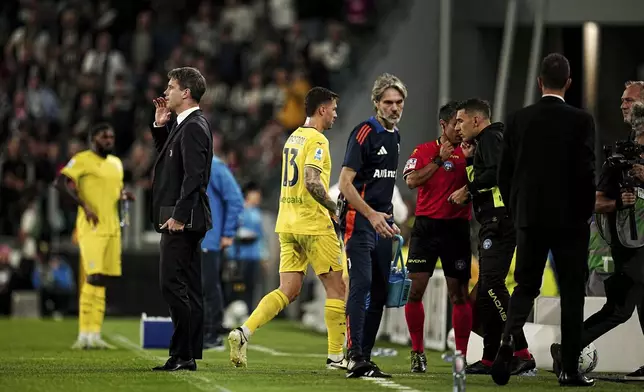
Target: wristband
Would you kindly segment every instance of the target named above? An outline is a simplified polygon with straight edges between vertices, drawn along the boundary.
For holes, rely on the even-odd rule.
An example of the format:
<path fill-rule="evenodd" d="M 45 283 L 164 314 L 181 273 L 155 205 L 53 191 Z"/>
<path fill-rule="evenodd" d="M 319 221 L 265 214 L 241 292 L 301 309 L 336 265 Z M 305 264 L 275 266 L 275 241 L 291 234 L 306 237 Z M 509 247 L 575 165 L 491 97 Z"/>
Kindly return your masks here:
<path fill-rule="evenodd" d="M 437 166 L 442 167 L 444 163 L 444 161 L 439 157 L 441 156 L 436 156 L 432 161 L 432 163 L 436 164 Z"/>

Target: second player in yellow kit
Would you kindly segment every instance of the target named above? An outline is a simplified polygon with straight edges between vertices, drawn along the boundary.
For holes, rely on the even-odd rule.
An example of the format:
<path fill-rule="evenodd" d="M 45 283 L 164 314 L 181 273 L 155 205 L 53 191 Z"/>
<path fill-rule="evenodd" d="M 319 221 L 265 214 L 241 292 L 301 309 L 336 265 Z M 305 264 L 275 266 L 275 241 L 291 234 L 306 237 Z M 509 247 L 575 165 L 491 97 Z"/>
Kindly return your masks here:
<path fill-rule="evenodd" d="M 321 132 L 311 127 L 300 127 L 288 139 L 283 150 L 284 154 L 282 166 L 283 174 L 279 210 L 276 227 L 280 242 L 280 272 L 306 272 L 309 262 L 317 275 L 331 271 L 342 271 L 341 247 L 331 220 L 330 212 L 308 192 L 303 174 L 307 166 L 317 170 L 324 189 L 328 191 L 330 179 L 331 165 L 328 140 Z"/>
<path fill-rule="evenodd" d="M 105 286 L 108 278 L 121 276 L 121 232 L 118 208 L 119 202 L 122 198 L 133 199 L 131 194 L 123 191 L 123 167 L 119 158 L 110 154 L 114 145 L 114 132 L 108 124 L 98 124 L 90 131 L 90 149 L 76 154 L 62 170 L 56 182 L 57 187 L 78 204 L 78 213 L 76 223 L 76 233 L 80 250 L 80 257 L 86 278 L 80 289 L 79 306 L 79 336 L 73 348 L 83 349 L 88 348 L 111 348 L 112 346 L 103 340 L 100 335 L 104 317 L 105 305 Z"/>
<path fill-rule="evenodd" d="M 271 320 L 299 295 L 307 268 L 311 266 L 322 282 L 326 290 L 325 319 L 328 336 L 328 354 L 326 365 L 328 369 L 347 369 L 343 353 L 346 327 L 345 317 L 344 284 L 342 280 L 343 261 L 341 244 L 334 227 L 336 205 L 328 195 L 331 166 L 329 143 L 323 132 L 331 128 L 337 116 L 337 95 L 327 89 L 316 87 L 307 93 L 305 100 L 306 114 L 310 119 L 308 124 L 299 128 L 289 136 L 283 148 L 280 204 L 276 227 L 280 242 L 280 287 L 264 296 L 245 324 L 229 333 L 230 360 L 238 367 L 247 365 L 247 347 L 249 338 L 257 329 Z"/>

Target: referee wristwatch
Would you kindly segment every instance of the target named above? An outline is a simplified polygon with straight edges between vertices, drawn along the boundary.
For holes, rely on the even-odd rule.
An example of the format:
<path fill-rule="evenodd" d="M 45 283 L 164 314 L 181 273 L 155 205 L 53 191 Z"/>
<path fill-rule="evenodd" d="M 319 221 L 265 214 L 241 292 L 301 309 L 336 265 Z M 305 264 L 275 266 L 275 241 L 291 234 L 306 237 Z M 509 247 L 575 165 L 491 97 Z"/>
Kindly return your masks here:
<path fill-rule="evenodd" d="M 432 161 L 432 163 L 436 164 L 438 167 L 442 167 L 444 165 L 444 161 L 442 160 L 440 156 L 436 156 Z"/>

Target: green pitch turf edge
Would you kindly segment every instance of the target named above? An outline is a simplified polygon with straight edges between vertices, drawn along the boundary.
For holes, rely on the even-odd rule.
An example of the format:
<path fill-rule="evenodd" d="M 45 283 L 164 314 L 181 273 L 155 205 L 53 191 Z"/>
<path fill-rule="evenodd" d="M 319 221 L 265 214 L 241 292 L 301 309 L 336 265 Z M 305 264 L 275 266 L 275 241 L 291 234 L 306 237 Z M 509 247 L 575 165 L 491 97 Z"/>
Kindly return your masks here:
<path fill-rule="evenodd" d="M 297 324 L 280 320 L 276 320 L 258 331 L 253 337 L 248 353 L 249 366 L 245 369 L 234 369 L 228 359 L 228 351 L 220 352 L 206 351 L 197 372 L 156 373 L 150 368 L 167 360 L 167 350 L 140 350 L 138 320 L 124 319 L 107 319 L 103 335 L 110 342 L 119 347 L 115 350 L 103 351 L 74 351 L 69 349 L 77 334 L 77 322 L 74 318 L 61 321 L 20 320 L 0 319 L 0 391 L 56 391 L 123 392 L 206 391 L 232 392 L 263 391 L 333 392 L 338 391 L 451 391 L 452 385 L 451 366 L 441 360 L 439 352 L 428 352 L 428 373 L 419 375 L 409 373 L 409 348 L 380 342 L 377 347 L 392 347 L 398 350 L 398 356 L 375 358 L 380 367 L 395 376 L 390 380 L 345 379 L 344 372 L 325 369 L 326 339 L 324 335 L 302 329 Z M 488 376 L 467 376 L 467 391 L 544 391 L 559 387 L 552 373 L 540 370 L 536 377 L 513 377 L 507 387 L 497 387 Z M 599 381 L 592 391 L 642 390 L 644 385 Z"/>

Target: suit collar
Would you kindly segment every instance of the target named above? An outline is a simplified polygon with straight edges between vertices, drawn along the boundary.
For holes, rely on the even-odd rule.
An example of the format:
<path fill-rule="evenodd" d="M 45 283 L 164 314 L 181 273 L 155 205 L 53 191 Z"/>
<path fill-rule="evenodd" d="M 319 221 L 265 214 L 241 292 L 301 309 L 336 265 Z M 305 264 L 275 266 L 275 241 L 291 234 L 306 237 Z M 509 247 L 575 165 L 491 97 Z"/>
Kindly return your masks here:
<path fill-rule="evenodd" d="M 197 106 L 185 110 L 182 112 L 177 114 L 177 124 L 179 125 L 193 113 L 198 110 L 200 110 L 199 106 Z"/>
<path fill-rule="evenodd" d="M 559 103 L 565 103 L 565 99 L 561 96 L 553 94 L 546 94 L 542 96 L 541 100 L 542 102 Z"/>
<path fill-rule="evenodd" d="M 155 162 L 154 166 L 155 168 L 158 163 L 162 156 L 163 157 L 169 145 L 176 136 L 181 128 L 189 121 L 185 120 L 201 115 L 202 111 L 198 108 L 191 111 L 181 122 L 177 124 L 171 129 L 167 139 L 164 145 L 159 153 Z M 183 112 L 180 114 L 184 114 L 187 110 Z"/>

